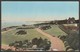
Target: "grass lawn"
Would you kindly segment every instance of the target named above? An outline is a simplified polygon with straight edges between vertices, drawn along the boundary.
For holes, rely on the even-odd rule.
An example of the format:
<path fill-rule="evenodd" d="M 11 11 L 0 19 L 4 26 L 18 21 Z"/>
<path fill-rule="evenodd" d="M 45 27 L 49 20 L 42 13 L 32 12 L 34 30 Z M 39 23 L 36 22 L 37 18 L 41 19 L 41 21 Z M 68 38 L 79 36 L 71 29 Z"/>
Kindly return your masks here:
<path fill-rule="evenodd" d="M 63 35 L 68 35 L 66 33 L 61 30 L 58 26 L 59 25 L 52 25 L 51 27 L 53 28 L 46 30 L 44 30 L 44 31 L 52 35 L 56 36 Z"/>
<path fill-rule="evenodd" d="M 16 29 L 9 31 L 1 34 L 1 44 L 9 45 L 7 44 L 11 43 L 15 41 L 24 40 L 28 39 L 29 40 L 30 40 L 36 37 L 38 38 L 41 37 L 44 39 L 45 38 L 49 39 L 48 38 L 38 32 L 34 29 L 29 29 L 25 30 L 27 31 L 27 34 L 23 35 L 15 35 L 15 33 L 19 30 L 14 30 Z"/>

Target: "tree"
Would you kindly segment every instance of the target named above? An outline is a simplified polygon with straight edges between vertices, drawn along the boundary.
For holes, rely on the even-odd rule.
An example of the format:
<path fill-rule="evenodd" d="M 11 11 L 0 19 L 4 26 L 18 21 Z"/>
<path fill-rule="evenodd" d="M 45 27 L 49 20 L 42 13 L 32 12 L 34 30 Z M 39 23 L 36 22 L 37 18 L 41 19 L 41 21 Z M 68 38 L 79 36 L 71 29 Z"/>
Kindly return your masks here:
<path fill-rule="evenodd" d="M 23 44 L 27 44 L 29 41 L 28 40 L 24 40 Z"/>
<path fill-rule="evenodd" d="M 21 26 L 25 27 L 27 25 L 24 24 Z"/>
<path fill-rule="evenodd" d="M 38 39 L 37 46 L 40 47 L 40 45 L 43 41 L 43 39 L 41 37 Z"/>
<path fill-rule="evenodd" d="M 38 40 L 39 39 L 35 38 L 33 39 L 32 40 L 32 44 L 35 45 L 36 45 Z"/>
<path fill-rule="evenodd" d="M 50 21 L 50 24 L 54 24 L 54 21 Z"/>
<path fill-rule="evenodd" d="M 48 46 L 48 42 L 47 44 L 48 40 L 46 39 L 44 39 L 43 43 L 43 47 L 45 51 L 49 48 L 47 48 Z"/>
<path fill-rule="evenodd" d="M 72 19 L 73 23 L 75 23 L 75 18 L 73 16 Z"/>
<path fill-rule="evenodd" d="M 20 31 L 16 32 L 16 34 L 23 35 L 23 34 L 27 34 L 27 32 L 23 30 L 18 30 Z"/>
<path fill-rule="evenodd" d="M 14 43 L 10 43 L 9 45 L 10 47 L 14 46 Z"/>

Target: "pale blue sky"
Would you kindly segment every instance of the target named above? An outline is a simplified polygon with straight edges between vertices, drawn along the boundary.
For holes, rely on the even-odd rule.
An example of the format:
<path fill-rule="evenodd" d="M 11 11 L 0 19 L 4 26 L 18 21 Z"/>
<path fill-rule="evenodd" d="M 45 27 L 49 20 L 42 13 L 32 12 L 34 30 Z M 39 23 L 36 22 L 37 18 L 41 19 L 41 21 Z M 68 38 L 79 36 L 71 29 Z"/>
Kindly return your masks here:
<path fill-rule="evenodd" d="M 7 23 L 8 22 L 12 24 L 14 23 L 14 24 L 19 22 L 20 23 L 27 21 L 39 21 L 54 20 L 61 20 L 62 19 L 63 20 L 70 17 L 75 17 L 77 20 L 79 17 L 79 2 L 74 2 L 68 1 L 70 2 L 66 1 L 68 2 L 63 2 L 59 1 L 61 2 L 47 1 L 26 1 L 24 2 L 25 1 L 21 2 L 17 1 L 19 2 L 15 1 L 17 2 L 11 1 L 13 2 L 9 1 L 2 1 L 1 5 L 2 19 L 1 17 L 2 21 L 2 22 L 6 22 Z"/>

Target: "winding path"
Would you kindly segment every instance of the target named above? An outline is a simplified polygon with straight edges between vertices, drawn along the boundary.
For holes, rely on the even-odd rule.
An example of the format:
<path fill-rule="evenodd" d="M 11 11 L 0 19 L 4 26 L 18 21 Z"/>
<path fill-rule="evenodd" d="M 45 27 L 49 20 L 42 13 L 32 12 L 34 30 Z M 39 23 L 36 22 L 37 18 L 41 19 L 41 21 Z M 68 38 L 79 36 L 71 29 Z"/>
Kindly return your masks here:
<path fill-rule="evenodd" d="M 55 49 L 58 49 L 56 51 L 64 51 L 64 49 L 65 47 L 63 42 L 61 42 L 63 41 L 59 39 L 59 38 L 51 36 L 51 35 L 44 32 L 40 29 L 38 28 L 36 28 L 37 31 L 42 34 L 46 36 L 50 39 L 51 43 L 51 50 L 55 51 Z"/>

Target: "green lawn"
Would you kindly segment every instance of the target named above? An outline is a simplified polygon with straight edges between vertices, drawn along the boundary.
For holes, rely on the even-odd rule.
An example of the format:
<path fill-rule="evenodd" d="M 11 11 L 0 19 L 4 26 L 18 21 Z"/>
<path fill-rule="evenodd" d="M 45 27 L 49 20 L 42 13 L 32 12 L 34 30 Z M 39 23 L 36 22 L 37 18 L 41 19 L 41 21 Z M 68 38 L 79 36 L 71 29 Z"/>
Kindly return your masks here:
<path fill-rule="evenodd" d="M 15 41 L 28 39 L 29 40 L 30 40 L 36 37 L 38 38 L 41 37 L 44 39 L 45 38 L 49 39 L 48 38 L 38 32 L 34 29 L 29 29 L 25 30 L 27 31 L 27 34 L 25 35 L 15 35 L 15 34 L 17 30 L 16 31 L 15 29 L 4 33 L 2 33 L 1 38 L 1 43 L 3 44 L 7 44 L 7 46 L 10 42 L 11 43 Z"/>
<path fill-rule="evenodd" d="M 46 30 L 44 30 L 44 31 L 52 35 L 56 36 L 63 35 L 68 35 L 66 33 L 61 30 L 58 26 L 59 25 L 52 25 L 51 27 L 53 28 Z"/>

